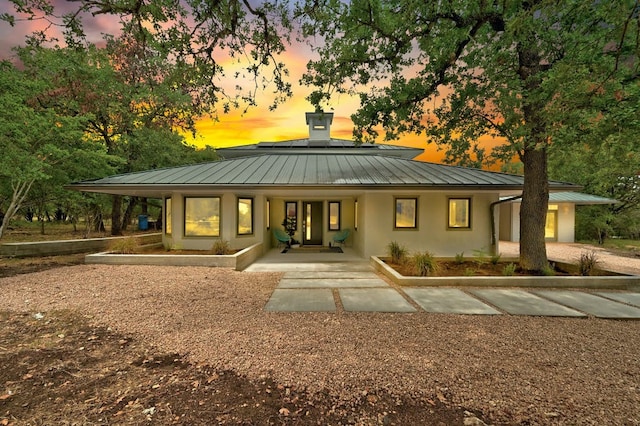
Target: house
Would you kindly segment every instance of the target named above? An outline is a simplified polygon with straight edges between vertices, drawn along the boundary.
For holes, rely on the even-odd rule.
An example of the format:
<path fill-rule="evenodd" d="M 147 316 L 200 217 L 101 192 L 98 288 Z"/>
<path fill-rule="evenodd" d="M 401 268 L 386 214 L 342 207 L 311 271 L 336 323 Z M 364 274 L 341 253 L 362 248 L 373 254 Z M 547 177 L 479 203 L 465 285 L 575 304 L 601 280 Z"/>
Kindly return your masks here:
<path fill-rule="evenodd" d="M 546 240 L 552 242 L 561 242 L 570 243 L 575 242 L 575 212 L 576 206 L 581 205 L 614 204 L 616 200 L 578 192 L 550 192 L 549 197 L 548 208 L 546 220 L 545 235 Z M 520 239 L 520 211 L 521 201 L 518 199 L 514 200 L 510 200 L 503 198 L 504 203 L 501 204 L 500 209 L 499 236 L 501 240 L 506 241 L 518 242 Z"/>
<path fill-rule="evenodd" d="M 522 192 L 523 180 L 521 176 L 412 160 L 422 150 L 382 144 L 356 144 L 352 141 L 330 138 L 333 113 L 316 112 L 305 115 L 309 131 L 309 138 L 282 142 L 263 142 L 253 145 L 218 150 L 223 159 L 215 162 L 124 174 L 69 185 L 74 190 L 156 198 L 164 200 L 163 242 L 166 247 L 209 250 L 217 239 L 227 240 L 231 247 L 238 249 L 262 242 L 265 251 L 277 245 L 273 230 L 280 229 L 287 216 L 296 224 L 294 238 L 304 245 L 329 245 L 337 232 L 350 229 L 346 245 L 364 257 L 386 254 L 388 243 L 395 241 L 412 251 L 429 251 L 440 256 L 451 256 L 463 252 L 470 253 L 476 250 L 493 251 L 494 229 L 497 229 L 500 196 Z M 571 183 L 550 182 L 551 191 L 569 191 L 579 188 Z"/>

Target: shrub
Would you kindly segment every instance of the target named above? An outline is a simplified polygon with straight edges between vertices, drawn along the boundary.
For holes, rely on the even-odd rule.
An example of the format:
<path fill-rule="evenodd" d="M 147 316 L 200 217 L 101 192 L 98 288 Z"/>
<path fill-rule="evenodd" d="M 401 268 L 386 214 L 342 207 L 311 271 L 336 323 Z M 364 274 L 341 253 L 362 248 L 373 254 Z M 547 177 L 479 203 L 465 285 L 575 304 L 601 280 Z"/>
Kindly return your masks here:
<path fill-rule="evenodd" d="M 138 240 L 133 237 L 128 237 L 126 238 L 121 238 L 114 240 L 110 243 L 108 247 L 108 251 L 113 253 L 120 254 L 133 254 L 137 249 L 139 245 Z"/>
<path fill-rule="evenodd" d="M 407 252 L 405 248 L 394 241 L 388 244 L 388 252 L 391 259 L 392 263 L 399 264 L 404 264 L 406 261 Z"/>
<path fill-rule="evenodd" d="M 231 254 L 231 250 L 228 241 L 221 239 L 214 241 L 214 243 L 212 249 L 213 254 L 218 255 L 226 255 Z"/>
<path fill-rule="evenodd" d="M 464 276 L 474 276 L 476 273 L 477 272 L 473 269 L 471 268 L 465 268 L 464 273 L 463 271 Z"/>
<path fill-rule="evenodd" d="M 584 276 L 588 276 L 592 273 L 596 266 L 599 262 L 597 254 L 593 250 L 588 252 L 582 252 L 580 256 L 579 263 L 579 269 L 580 275 Z"/>
<path fill-rule="evenodd" d="M 413 262 L 416 273 L 420 276 L 428 276 L 436 273 L 438 269 L 438 265 L 436 260 L 432 253 L 427 251 L 423 253 L 415 253 L 413 257 Z"/>
<path fill-rule="evenodd" d="M 496 254 L 491 256 L 490 260 L 493 265 L 497 265 L 499 262 L 501 258 L 501 254 Z"/>
<path fill-rule="evenodd" d="M 555 276 L 556 274 L 555 268 L 551 265 L 549 264 L 544 267 L 541 272 L 543 276 Z"/>
<path fill-rule="evenodd" d="M 510 263 L 506 265 L 505 265 L 503 269 L 502 274 L 505 276 L 513 276 L 515 273 L 517 267 L 516 266 L 514 263 Z"/>
<path fill-rule="evenodd" d="M 464 263 L 464 252 L 460 252 L 462 253 L 458 253 L 455 255 L 455 259 L 454 262 L 459 265 Z"/>

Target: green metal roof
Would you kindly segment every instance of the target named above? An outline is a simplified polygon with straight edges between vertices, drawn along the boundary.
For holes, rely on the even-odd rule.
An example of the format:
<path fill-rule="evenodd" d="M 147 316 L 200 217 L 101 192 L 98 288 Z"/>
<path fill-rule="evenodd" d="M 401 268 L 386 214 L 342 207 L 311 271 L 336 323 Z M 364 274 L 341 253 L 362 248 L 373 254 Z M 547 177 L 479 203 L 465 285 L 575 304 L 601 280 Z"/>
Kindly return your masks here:
<path fill-rule="evenodd" d="M 523 184 L 522 176 L 454 166 L 376 155 L 297 154 L 293 155 L 262 155 L 217 161 L 213 162 L 125 174 L 71 184 L 66 188 L 84 191 L 156 197 L 174 190 L 195 190 L 229 188 L 309 188 L 344 189 L 349 188 L 372 189 L 380 188 L 467 189 L 520 190 Z M 570 183 L 550 182 L 551 190 L 570 190 L 580 188 Z"/>
<path fill-rule="evenodd" d="M 549 203 L 573 203 L 579 205 L 606 204 L 614 204 L 619 202 L 617 200 L 598 196 L 579 192 L 570 192 L 562 191 L 560 192 L 550 192 L 549 197 Z M 512 202 L 521 202 L 521 198 L 516 200 Z M 506 199 L 509 197 L 504 197 L 500 199 Z"/>

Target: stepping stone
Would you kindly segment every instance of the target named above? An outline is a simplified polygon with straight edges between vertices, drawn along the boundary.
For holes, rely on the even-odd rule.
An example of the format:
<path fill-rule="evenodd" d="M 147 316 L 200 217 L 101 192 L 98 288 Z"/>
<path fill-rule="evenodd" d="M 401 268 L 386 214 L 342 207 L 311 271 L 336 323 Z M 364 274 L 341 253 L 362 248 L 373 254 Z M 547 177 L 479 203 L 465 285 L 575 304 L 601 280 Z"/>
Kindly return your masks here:
<path fill-rule="evenodd" d="M 562 304 L 587 313 L 599 318 L 618 319 L 640 319 L 640 308 L 630 306 L 610 300 L 604 298 L 593 294 L 576 291 L 540 291 L 535 293 Z"/>
<path fill-rule="evenodd" d="M 458 289 L 434 288 L 403 288 L 403 291 L 427 312 L 439 313 L 462 314 L 491 315 L 499 315 L 501 312 Z"/>
<path fill-rule="evenodd" d="M 346 279 L 361 278 L 377 278 L 377 276 L 374 272 L 358 271 L 348 272 L 350 271 L 293 271 L 289 272 L 285 272 L 283 276 L 284 279 L 306 279 L 325 278 L 338 279 L 342 278 Z"/>
<path fill-rule="evenodd" d="M 582 313 L 542 298 L 522 290 L 496 289 L 480 289 L 478 290 L 470 290 L 469 292 L 478 297 L 487 301 L 498 308 L 510 314 L 515 315 L 550 316 L 585 317 L 586 315 Z"/>
<path fill-rule="evenodd" d="M 342 288 L 338 290 L 345 311 L 356 312 L 416 312 L 415 308 L 395 290 L 391 288 L 346 289 Z"/>
<path fill-rule="evenodd" d="M 265 311 L 282 312 L 335 312 L 336 308 L 333 296 L 332 289 L 275 289 L 265 307 Z"/>
<path fill-rule="evenodd" d="M 621 302 L 640 307 L 640 293 L 629 293 L 607 292 L 598 292 L 597 294 L 601 296 Z"/>
<path fill-rule="evenodd" d="M 283 278 L 278 285 L 278 288 L 350 288 L 361 288 L 384 287 L 388 287 L 388 284 L 379 278 L 373 278 L 338 279 L 330 278 L 321 278 L 295 279 Z"/>

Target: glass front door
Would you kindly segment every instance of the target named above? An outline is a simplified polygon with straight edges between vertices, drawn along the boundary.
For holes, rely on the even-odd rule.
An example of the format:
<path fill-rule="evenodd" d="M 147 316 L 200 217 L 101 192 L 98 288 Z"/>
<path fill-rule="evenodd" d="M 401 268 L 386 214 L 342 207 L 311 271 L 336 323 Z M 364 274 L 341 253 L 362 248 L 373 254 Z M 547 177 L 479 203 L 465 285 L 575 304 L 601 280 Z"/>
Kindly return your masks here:
<path fill-rule="evenodd" d="M 317 202 L 303 202 L 303 245 L 322 245 L 323 243 L 322 239 L 323 209 L 323 204 L 322 200 Z"/>

